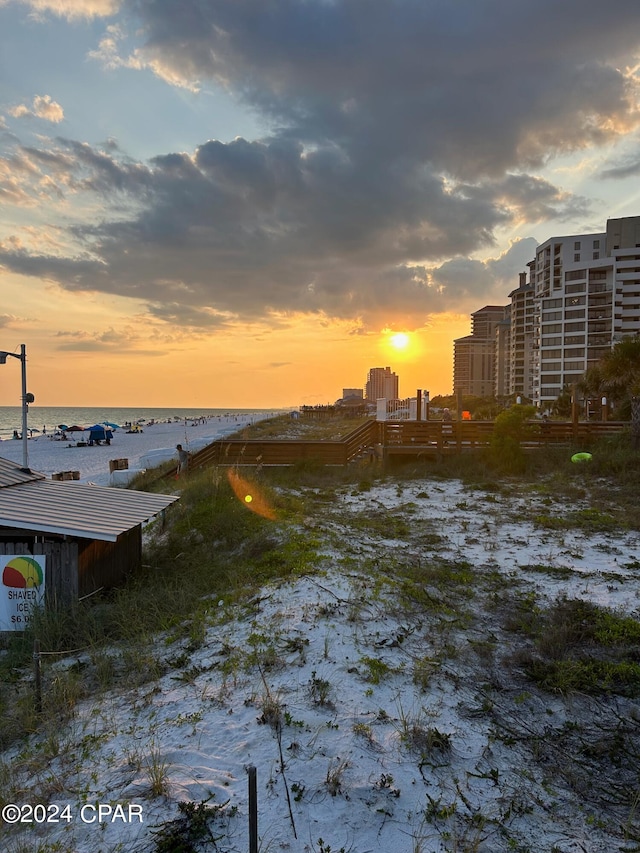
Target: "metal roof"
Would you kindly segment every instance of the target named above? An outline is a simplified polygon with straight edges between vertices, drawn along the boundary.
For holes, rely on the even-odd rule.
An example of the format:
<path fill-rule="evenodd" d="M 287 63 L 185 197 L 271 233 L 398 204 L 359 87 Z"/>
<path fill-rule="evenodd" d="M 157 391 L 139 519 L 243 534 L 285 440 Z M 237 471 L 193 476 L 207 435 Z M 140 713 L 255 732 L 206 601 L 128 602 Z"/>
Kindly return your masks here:
<path fill-rule="evenodd" d="M 46 475 L 39 473 L 30 471 L 26 471 L 18 464 L 9 460 L 0 457 L 0 489 L 5 487 L 36 480 L 44 479 Z"/>
<path fill-rule="evenodd" d="M 155 516 L 180 497 L 173 495 L 164 495 L 83 484 L 72 481 L 56 481 L 32 478 L 30 482 L 20 482 L 0 489 L 0 527 L 9 527 L 38 532 L 63 534 L 81 538 L 114 541 L 123 533 Z"/>

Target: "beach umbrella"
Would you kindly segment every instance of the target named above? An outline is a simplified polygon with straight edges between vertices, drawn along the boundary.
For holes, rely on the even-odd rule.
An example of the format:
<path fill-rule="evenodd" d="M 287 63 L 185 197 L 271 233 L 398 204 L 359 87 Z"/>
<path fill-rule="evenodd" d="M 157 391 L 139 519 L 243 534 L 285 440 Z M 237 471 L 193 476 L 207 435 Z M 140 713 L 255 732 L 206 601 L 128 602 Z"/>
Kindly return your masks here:
<path fill-rule="evenodd" d="M 61 430 L 68 430 L 69 428 L 69 426 L 64 424 L 61 424 L 57 425 L 57 428 Z"/>
<path fill-rule="evenodd" d="M 66 428 L 66 431 L 71 432 L 80 431 L 84 431 L 84 427 L 82 427 L 77 425 L 73 425 L 71 426 Z"/>
<path fill-rule="evenodd" d="M 106 427 L 108 427 L 112 429 L 118 429 L 119 425 L 106 421 L 103 421 L 102 424 Z"/>

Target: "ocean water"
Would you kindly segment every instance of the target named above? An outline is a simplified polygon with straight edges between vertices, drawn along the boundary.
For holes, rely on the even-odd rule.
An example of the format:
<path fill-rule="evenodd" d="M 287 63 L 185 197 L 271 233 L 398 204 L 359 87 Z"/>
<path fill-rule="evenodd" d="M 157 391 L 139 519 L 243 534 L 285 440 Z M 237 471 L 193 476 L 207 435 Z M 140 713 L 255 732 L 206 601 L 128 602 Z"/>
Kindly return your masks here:
<path fill-rule="evenodd" d="M 247 409 L 249 408 L 227 409 L 143 408 L 99 407 L 47 407 L 34 405 L 29 406 L 28 419 L 28 429 L 41 433 L 45 427 L 47 433 L 55 431 L 60 423 L 68 426 L 77 425 L 83 427 L 106 421 L 122 426 L 126 423 L 147 422 L 152 420 L 165 422 L 170 420 L 191 421 L 197 418 L 213 419 L 224 416 L 235 416 L 239 418 L 253 414 L 263 417 L 276 410 Z M 20 434 L 22 430 L 22 409 L 18 406 L 12 407 L 0 407 L 0 438 L 4 439 L 11 438 L 15 429 Z"/>

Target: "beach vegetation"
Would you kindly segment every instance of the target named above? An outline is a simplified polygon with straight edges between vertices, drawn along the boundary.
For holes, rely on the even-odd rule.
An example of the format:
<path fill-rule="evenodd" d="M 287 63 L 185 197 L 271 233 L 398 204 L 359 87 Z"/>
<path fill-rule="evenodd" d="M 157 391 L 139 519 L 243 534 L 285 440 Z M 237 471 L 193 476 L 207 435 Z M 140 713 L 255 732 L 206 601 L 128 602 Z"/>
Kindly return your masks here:
<path fill-rule="evenodd" d="M 311 678 L 309 682 L 309 694 L 314 704 L 320 706 L 331 709 L 335 707 L 331 698 L 332 687 L 331 682 L 327 679 L 317 675 L 315 669 L 311 674 Z"/>
<path fill-rule="evenodd" d="M 498 415 L 495 420 L 489 447 L 488 456 L 491 466 L 496 470 L 504 474 L 522 474 L 526 469 L 527 465 L 522 443 L 531 430 L 528 421 L 533 417 L 535 410 L 534 406 L 516 405 Z"/>
<path fill-rule="evenodd" d="M 350 764 L 348 760 L 337 757 L 335 760 L 330 760 L 325 779 L 325 786 L 330 795 L 334 797 L 343 792 L 344 779 L 345 771 L 349 768 Z M 324 848 L 328 850 L 331 848 Z"/>
<path fill-rule="evenodd" d="M 409 750 L 419 754 L 421 762 L 425 764 L 437 764 L 446 763 L 451 749 L 451 736 L 447 733 L 442 732 L 436 727 L 428 724 L 423 713 L 413 714 L 406 714 L 401 710 L 397 730 L 402 744 Z"/>
<path fill-rule="evenodd" d="M 164 528 L 158 520 L 146 537 L 142 568 L 121 587 L 65 608 L 51 607 L 36 613 L 28 631 L 7 638 L 5 652 L 0 658 L 0 707 L 15 707 L 21 696 L 29 707 L 34 707 L 29 688 L 22 674 L 30 671 L 34 638 L 38 636 L 42 650 L 51 653 L 84 652 L 87 658 L 80 671 L 64 674 L 54 672 L 48 656 L 43 663 L 43 704 L 52 695 L 58 712 L 71 713 L 78 699 L 94 690 L 97 682 L 103 685 L 121 677 L 132 687 L 157 679 L 168 666 L 149 650 L 152 637 L 166 631 L 176 640 L 184 639 L 192 650 L 201 646 L 216 615 L 211 603 L 221 597 L 229 604 L 246 600 L 259 585 L 273 579 L 317 571 L 322 564 L 316 537 L 303 534 L 289 523 L 271 520 L 249 511 L 234 493 L 224 471 L 204 471 L 185 481 L 180 503 Z M 33 729 L 37 723 L 32 714 L 7 712 L 0 715 L 0 746 Z M 259 488 L 276 507 L 280 500 L 278 491 L 261 482 Z M 116 649 L 104 656 L 106 647 Z M 19 689 L 8 689 L 12 682 Z"/>
<path fill-rule="evenodd" d="M 143 765 L 149 784 L 151 796 L 158 797 L 167 795 L 169 791 L 169 765 L 164 757 L 160 748 L 156 743 L 151 743 Z"/>
<path fill-rule="evenodd" d="M 216 797 L 212 793 L 209 797 L 197 803 L 192 801 L 183 801 L 178 803 L 179 816 L 165 823 L 158 829 L 154 830 L 154 845 L 152 853 L 192 853 L 196 850 L 211 845 L 213 849 L 218 849 L 217 842 L 222 839 L 223 835 L 215 836 L 213 830 L 221 820 L 225 823 L 237 813 L 237 806 L 228 807 L 228 801 L 221 804 L 208 804 Z M 219 825 L 217 831 L 222 831 Z"/>
<path fill-rule="evenodd" d="M 588 397 L 597 397 L 605 396 L 617 405 L 617 417 L 626 420 L 631 416 L 632 399 L 640 394 L 640 336 L 636 335 L 617 342 L 610 351 L 605 354 L 599 362 L 587 370 L 579 385 L 579 389 Z"/>
<path fill-rule="evenodd" d="M 372 744 L 374 740 L 373 730 L 370 724 L 359 721 L 354 723 L 352 727 L 354 734 L 362 738 Z"/>
<path fill-rule="evenodd" d="M 438 670 L 440 666 L 440 662 L 435 657 L 427 656 L 422 656 L 414 660 L 412 672 L 412 681 L 421 692 L 426 692 L 431 682 L 433 676 Z"/>
<path fill-rule="evenodd" d="M 359 659 L 366 669 L 366 679 L 371 683 L 377 685 L 396 670 L 390 665 L 378 657 L 364 656 Z"/>
<path fill-rule="evenodd" d="M 557 693 L 614 694 L 633 696 L 640 695 L 640 621 L 630 616 L 616 613 L 592 602 L 579 599 L 560 598 L 547 608 L 520 606 L 520 618 L 511 618 L 505 627 L 521 632 L 533 640 L 533 645 L 515 654 L 513 660 L 542 689 Z"/>

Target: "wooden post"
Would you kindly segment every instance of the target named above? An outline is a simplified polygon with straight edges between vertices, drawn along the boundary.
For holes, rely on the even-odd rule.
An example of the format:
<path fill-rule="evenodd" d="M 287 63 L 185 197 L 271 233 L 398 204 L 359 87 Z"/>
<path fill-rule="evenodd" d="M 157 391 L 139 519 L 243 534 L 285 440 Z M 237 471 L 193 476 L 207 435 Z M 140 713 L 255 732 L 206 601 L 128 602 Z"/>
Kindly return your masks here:
<path fill-rule="evenodd" d="M 455 392 L 456 396 L 456 402 L 457 416 L 459 422 L 462 417 L 463 404 L 462 399 L 462 391 L 460 387 L 458 387 Z"/>
<path fill-rule="evenodd" d="M 417 389 L 416 397 L 417 403 L 417 407 L 416 418 L 417 422 L 422 420 L 422 411 L 421 413 L 422 405 L 422 393 L 421 389 Z"/>
<path fill-rule="evenodd" d="M 607 398 L 603 396 L 601 399 L 601 418 L 602 422 L 607 422 L 608 418 L 608 405 Z"/>
<path fill-rule="evenodd" d="M 248 777 L 249 811 L 249 853 L 258 853 L 258 823 L 257 800 L 257 772 L 254 765 L 247 767 Z"/>
<path fill-rule="evenodd" d="M 39 639 L 35 639 L 34 642 L 33 661 L 34 665 L 34 680 L 36 713 L 40 714 L 42 710 L 42 696 L 41 673 L 41 666 L 40 643 Z"/>

